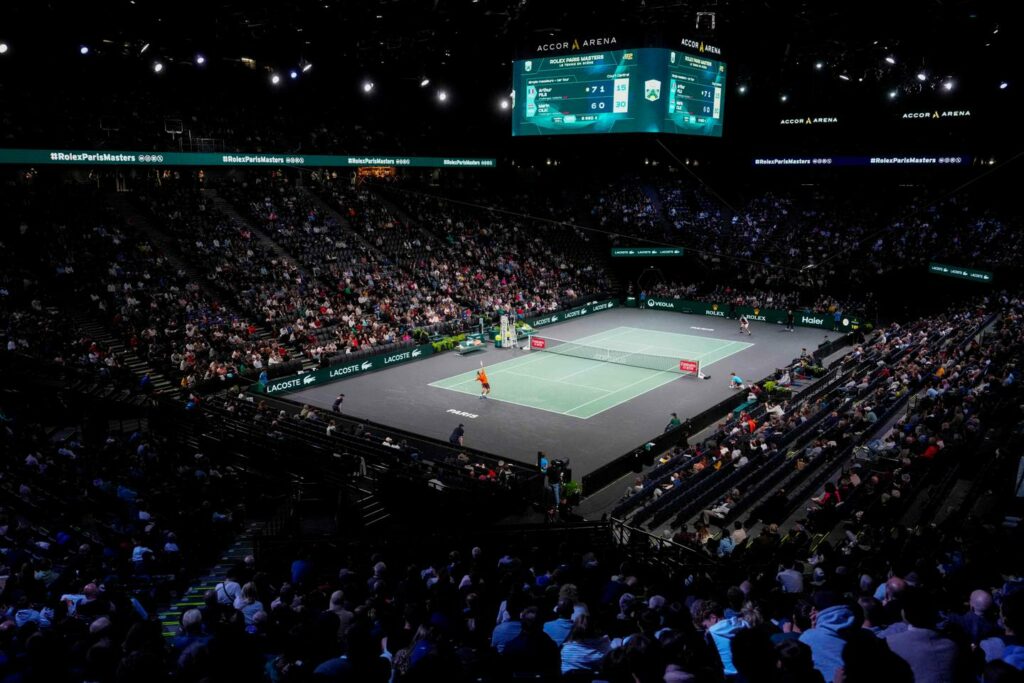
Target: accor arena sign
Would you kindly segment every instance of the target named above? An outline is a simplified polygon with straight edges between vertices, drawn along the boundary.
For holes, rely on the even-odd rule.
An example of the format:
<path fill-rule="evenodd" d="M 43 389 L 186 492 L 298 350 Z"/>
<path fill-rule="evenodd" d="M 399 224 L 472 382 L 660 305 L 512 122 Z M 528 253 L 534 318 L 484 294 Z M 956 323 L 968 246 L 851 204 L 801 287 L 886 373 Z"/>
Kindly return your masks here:
<path fill-rule="evenodd" d="M 565 50 L 578 51 L 611 46 L 616 46 L 618 43 L 616 36 L 606 36 L 604 37 L 597 37 L 580 39 L 576 38 L 569 40 L 562 40 L 538 44 L 534 52 L 541 53 L 559 52 Z"/>

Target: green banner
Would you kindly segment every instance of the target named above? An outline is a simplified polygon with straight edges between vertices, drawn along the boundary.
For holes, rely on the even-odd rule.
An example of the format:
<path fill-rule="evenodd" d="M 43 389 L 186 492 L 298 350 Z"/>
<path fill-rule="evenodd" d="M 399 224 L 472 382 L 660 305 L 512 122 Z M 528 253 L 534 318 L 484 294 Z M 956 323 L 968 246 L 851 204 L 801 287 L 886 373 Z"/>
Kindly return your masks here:
<path fill-rule="evenodd" d="M 334 382 L 388 367 L 392 365 L 425 358 L 433 353 L 432 345 L 426 344 L 400 351 L 365 357 L 350 363 L 345 363 L 302 374 L 270 380 L 262 392 L 258 384 L 252 387 L 253 391 L 270 395 L 299 391 L 318 385 Z"/>
<path fill-rule="evenodd" d="M 611 250 L 611 257 L 668 257 L 683 256 L 684 252 L 683 248 L 650 248 L 628 247 L 613 247 Z"/>
<path fill-rule="evenodd" d="M 657 296 L 647 298 L 642 307 L 650 309 L 671 311 L 725 318 L 730 318 L 729 304 L 708 303 L 682 299 L 671 299 Z M 817 314 L 794 309 L 794 325 L 840 331 L 856 330 L 860 324 L 859 317 L 844 314 L 837 323 L 834 314 L 829 313 Z M 788 313 L 782 309 L 768 309 L 745 306 L 737 306 L 732 317 L 737 318 L 743 314 L 751 321 L 785 324 Z"/>
<path fill-rule="evenodd" d="M 935 274 L 969 280 L 977 282 L 993 282 L 993 272 L 948 265 L 932 262 L 929 265 L 929 272 Z"/>
<path fill-rule="evenodd" d="M 0 149 L 0 164 L 106 165 L 155 166 L 216 166 L 239 167 L 264 166 L 347 167 L 374 166 L 388 166 L 434 168 L 496 168 L 496 160 L 492 158 L 463 158 L 356 155 L 316 155 L 261 153 L 213 153 L 80 150 Z"/>
<path fill-rule="evenodd" d="M 606 300 L 558 312 L 552 314 L 531 319 L 526 319 L 529 325 L 535 328 L 569 320 L 601 311 L 610 309 L 618 306 L 617 302 L 613 300 Z"/>

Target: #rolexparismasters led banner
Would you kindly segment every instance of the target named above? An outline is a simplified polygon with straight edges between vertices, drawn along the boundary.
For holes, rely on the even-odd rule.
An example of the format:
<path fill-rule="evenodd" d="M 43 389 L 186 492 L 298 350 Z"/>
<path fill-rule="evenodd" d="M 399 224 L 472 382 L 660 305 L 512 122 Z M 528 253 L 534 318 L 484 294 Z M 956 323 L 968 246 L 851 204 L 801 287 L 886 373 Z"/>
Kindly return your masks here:
<path fill-rule="evenodd" d="M 415 157 L 372 155 L 307 155 L 287 153 L 219 153 L 122 151 L 67 149 L 0 149 L 0 164 L 106 165 L 163 166 L 283 166 L 340 167 L 385 166 L 431 168 L 494 168 L 497 164 L 494 158 Z"/>
<path fill-rule="evenodd" d="M 638 48 L 586 54 L 573 54 L 513 61 L 513 136 L 609 133 L 669 133 L 721 137 L 726 79 L 726 65 L 719 61 L 664 48 Z"/>

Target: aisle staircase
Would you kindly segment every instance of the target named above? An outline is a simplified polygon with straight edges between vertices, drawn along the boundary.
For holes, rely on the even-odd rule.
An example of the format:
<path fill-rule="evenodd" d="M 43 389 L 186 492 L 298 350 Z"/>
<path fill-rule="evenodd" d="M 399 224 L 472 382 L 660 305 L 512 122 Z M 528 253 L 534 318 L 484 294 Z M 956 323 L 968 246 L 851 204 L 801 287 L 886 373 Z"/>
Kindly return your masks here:
<path fill-rule="evenodd" d="M 73 309 L 66 313 L 76 327 L 81 330 L 93 340 L 105 346 L 110 353 L 120 358 L 125 366 L 139 379 L 148 373 L 155 394 L 173 394 L 177 388 L 160 372 L 136 353 L 128 348 L 115 337 L 109 329 L 91 316 Z"/>

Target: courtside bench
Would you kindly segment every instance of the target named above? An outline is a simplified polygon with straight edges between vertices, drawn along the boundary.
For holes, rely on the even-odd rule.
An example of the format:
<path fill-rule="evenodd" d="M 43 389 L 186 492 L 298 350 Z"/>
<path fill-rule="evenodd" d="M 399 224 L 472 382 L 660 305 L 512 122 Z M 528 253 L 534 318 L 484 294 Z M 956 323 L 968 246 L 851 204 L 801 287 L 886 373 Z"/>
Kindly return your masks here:
<path fill-rule="evenodd" d="M 457 344 L 457 353 L 460 355 L 465 355 L 477 351 L 481 351 L 485 348 L 485 344 L 478 339 L 468 339 Z"/>

